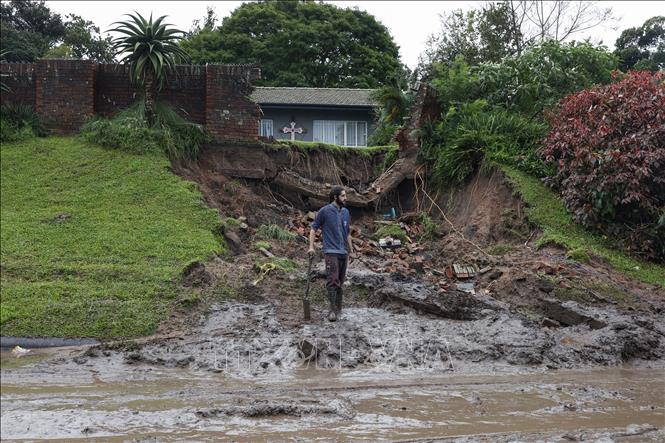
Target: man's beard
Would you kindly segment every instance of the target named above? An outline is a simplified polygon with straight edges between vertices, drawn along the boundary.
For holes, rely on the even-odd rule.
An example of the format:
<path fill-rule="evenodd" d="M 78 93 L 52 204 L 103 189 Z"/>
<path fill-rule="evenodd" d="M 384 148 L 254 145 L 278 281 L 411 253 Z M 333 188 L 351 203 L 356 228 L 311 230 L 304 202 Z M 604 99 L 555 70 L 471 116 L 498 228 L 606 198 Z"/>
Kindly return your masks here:
<path fill-rule="evenodd" d="M 337 195 L 335 198 L 335 202 L 341 207 L 345 207 L 346 206 L 345 202 L 343 202 Z"/>

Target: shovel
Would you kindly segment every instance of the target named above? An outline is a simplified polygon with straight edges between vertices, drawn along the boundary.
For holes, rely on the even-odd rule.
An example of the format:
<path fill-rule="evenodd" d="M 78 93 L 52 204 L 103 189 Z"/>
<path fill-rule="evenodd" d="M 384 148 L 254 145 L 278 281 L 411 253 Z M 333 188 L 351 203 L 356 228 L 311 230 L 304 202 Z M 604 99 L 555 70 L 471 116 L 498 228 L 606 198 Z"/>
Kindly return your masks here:
<path fill-rule="evenodd" d="M 306 276 L 307 280 L 306 288 L 305 293 L 303 300 L 304 320 L 309 321 L 311 317 L 310 303 L 309 296 L 310 287 L 311 279 L 311 272 L 313 259 L 313 255 L 309 255 L 308 268 Z"/>

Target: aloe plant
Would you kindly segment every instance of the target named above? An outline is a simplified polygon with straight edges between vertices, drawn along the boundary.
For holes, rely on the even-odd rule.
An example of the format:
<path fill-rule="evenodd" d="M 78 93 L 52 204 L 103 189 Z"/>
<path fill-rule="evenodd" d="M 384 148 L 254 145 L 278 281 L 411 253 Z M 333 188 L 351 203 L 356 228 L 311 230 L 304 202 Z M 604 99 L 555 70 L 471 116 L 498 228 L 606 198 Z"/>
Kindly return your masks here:
<path fill-rule="evenodd" d="M 162 87 L 168 72 L 174 71 L 177 63 L 187 61 L 188 57 L 185 51 L 177 43 L 185 36 L 184 32 L 174 28 L 170 28 L 170 24 L 162 23 L 166 16 L 161 16 L 153 22 L 152 13 L 148 21 L 136 11 L 135 14 L 124 14 L 130 17 L 130 20 L 115 22 L 118 26 L 109 31 L 123 34 L 112 41 L 115 55 L 125 54 L 120 61 L 124 63 L 130 63 L 130 77 L 133 82 L 142 85 L 145 97 L 145 113 L 148 124 L 152 126 L 155 121 L 154 102 L 156 91 Z"/>

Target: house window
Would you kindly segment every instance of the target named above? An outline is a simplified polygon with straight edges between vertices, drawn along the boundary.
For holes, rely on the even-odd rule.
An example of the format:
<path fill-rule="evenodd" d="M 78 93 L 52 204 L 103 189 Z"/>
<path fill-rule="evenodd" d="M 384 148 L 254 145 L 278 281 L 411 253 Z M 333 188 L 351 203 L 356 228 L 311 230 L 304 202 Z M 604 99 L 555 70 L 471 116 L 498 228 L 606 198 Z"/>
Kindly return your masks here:
<path fill-rule="evenodd" d="M 367 146 L 367 123 L 364 121 L 343 121 L 321 120 L 314 120 L 313 125 L 313 139 L 320 142 L 348 146 Z"/>
<path fill-rule="evenodd" d="M 273 137 L 273 120 L 271 119 L 261 119 L 260 124 L 260 131 L 259 135 L 265 137 Z"/>

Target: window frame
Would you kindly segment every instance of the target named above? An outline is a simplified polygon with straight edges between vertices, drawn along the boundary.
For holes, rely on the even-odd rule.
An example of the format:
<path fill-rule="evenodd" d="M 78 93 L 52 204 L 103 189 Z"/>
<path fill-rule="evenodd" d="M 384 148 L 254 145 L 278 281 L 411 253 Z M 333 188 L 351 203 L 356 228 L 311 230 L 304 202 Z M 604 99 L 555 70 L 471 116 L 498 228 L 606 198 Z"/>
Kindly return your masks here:
<path fill-rule="evenodd" d="M 367 147 L 368 129 L 368 125 L 367 121 L 359 120 L 313 120 L 313 140 L 323 143 L 336 144 L 347 147 L 353 147 L 360 148 Z M 334 141 L 325 141 L 326 127 L 329 124 L 332 128 L 330 132 L 334 135 L 339 124 L 343 124 L 344 131 L 343 132 L 343 143 L 336 143 Z M 358 125 L 360 124 L 364 126 L 363 137 L 365 141 L 364 145 L 358 145 L 359 133 Z M 351 124 L 355 126 L 354 144 L 349 144 L 350 135 L 348 129 L 347 129 Z M 317 130 L 321 131 L 321 136 L 317 141 Z"/>

